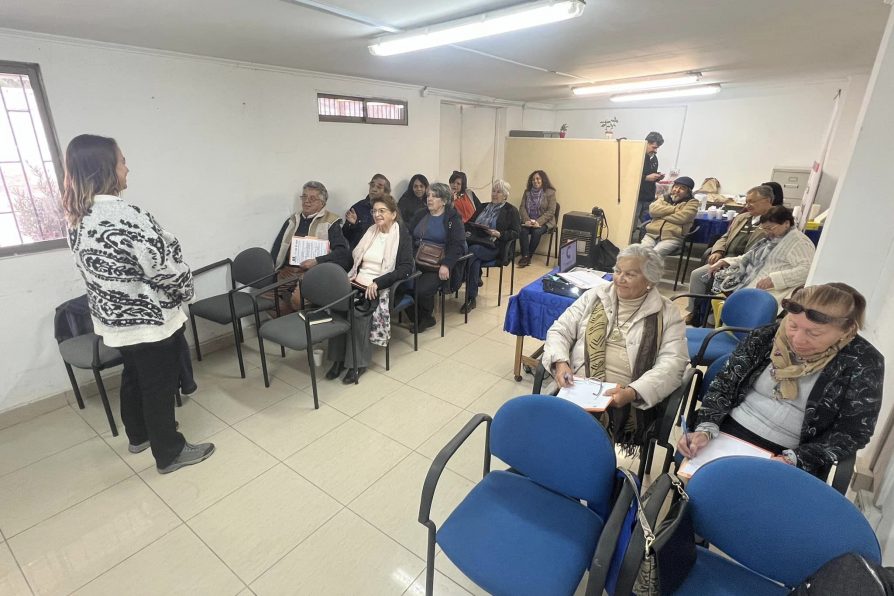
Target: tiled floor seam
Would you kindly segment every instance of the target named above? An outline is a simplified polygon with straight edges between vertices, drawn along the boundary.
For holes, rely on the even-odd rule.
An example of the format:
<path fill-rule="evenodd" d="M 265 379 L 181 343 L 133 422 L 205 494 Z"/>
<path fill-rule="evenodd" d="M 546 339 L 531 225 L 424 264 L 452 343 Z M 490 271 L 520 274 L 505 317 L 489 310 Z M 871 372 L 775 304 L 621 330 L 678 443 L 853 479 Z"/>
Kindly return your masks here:
<path fill-rule="evenodd" d="M 95 437 L 90 437 L 67 446 L 66 447 L 52 453 L 46 455 L 24 466 L 15 469 L 0 475 L 0 482 L 8 475 L 24 470 L 49 458 L 55 456 L 94 439 L 98 437 L 102 439 L 101 435 L 97 432 Z M 90 428 L 95 432 L 95 429 Z"/>
<path fill-rule="evenodd" d="M 4 545 L 8 548 L 10 555 L 13 559 L 27 586 L 32 595 L 32 596 L 36 595 L 30 581 L 25 573 L 23 568 L 11 546 L 6 538 L 5 534 L 0 528 L 0 540 L 2 540 Z"/>

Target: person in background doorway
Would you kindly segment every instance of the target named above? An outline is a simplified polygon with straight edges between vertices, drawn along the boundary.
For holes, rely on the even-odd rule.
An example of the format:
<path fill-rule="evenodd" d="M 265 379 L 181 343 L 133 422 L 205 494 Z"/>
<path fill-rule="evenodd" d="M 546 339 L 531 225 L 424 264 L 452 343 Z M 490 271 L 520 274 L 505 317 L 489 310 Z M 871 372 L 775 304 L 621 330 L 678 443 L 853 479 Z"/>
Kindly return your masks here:
<path fill-rule="evenodd" d="M 454 195 L 453 203 L 455 208 L 459 213 L 464 223 L 468 222 L 475 213 L 481 204 L 474 192 L 468 188 L 468 181 L 465 173 L 460 171 L 454 171 L 449 178 L 450 187 Z"/>
<path fill-rule="evenodd" d="M 415 174 L 410 180 L 406 190 L 398 201 L 398 206 L 403 222 L 412 222 L 417 213 L 427 209 L 427 202 L 429 187 L 429 183 L 426 177 L 421 174 Z"/>
<path fill-rule="evenodd" d="M 345 214 L 345 222 L 342 229 L 344 236 L 347 240 L 351 250 L 355 248 L 369 227 L 375 222 L 372 213 L 372 202 L 375 200 L 391 193 L 391 183 L 383 174 L 376 173 L 370 181 L 368 195 L 363 199 L 354 204 Z"/>
<path fill-rule="evenodd" d="M 780 183 L 772 181 L 762 183 L 762 186 L 767 186 L 772 190 L 773 194 L 773 199 L 772 206 L 779 206 L 784 204 L 784 192 L 782 187 Z"/>
<path fill-rule="evenodd" d="M 660 133 L 652 131 L 645 137 L 646 145 L 642 177 L 638 199 L 637 214 L 637 221 L 641 222 L 645 220 L 645 216 L 648 212 L 649 206 L 656 198 L 656 183 L 664 178 L 664 174 L 658 171 L 659 166 L 658 162 L 657 153 L 658 149 L 664 144 L 664 138 Z"/>
<path fill-rule="evenodd" d="M 555 217 L 556 191 L 544 170 L 536 170 L 529 175 L 525 191 L 522 198 L 519 210 L 521 221 L 521 228 L 519 239 L 521 257 L 517 265 L 522 268 L 530 264 L 531 259 L 537 248 L 543 235 L 547 233 L 551 227 L 556 225 Z"/>
<path fill-rule="evenodd" d="M 165 474 L 211 457 L 215 447 L 213 443 L 189 444 L 176 427 L 174 408 L 180 373 L 178 344 L 185 328 L 186 316 L 181 307 L 195 296 L 191 269 L 183 260 L 179 241 L 161 227 L 150 213 L 122 200 L 119 195 L 127 186 L 128 169 L 123 154 L 114 139 L 92 135 L 79 135 L 69 143 L 66 152 L 62 203 L 68 226 L 68 240 L 77 267 L 85 282 L 94 329 L 106 345 L 122 352 L 123 366 L 120 391 L 121 416 L 129 442 L 129 453 L 138 453 L 150 448 L 159 473 Z"/>
<path fill-rule="evenodd" d="M 645 234 L 641 242 L 643 246 L 647 246 L 664 256 L 673 254 L 679 251 L 683 245 L 683 238 L 689 231 L 698 212 L 699 201 L 693 197 L 692 191 L 695 185 L 690 177 L 682 176 L 675 180 L 670 193 L 655 200 L 649 207 L 649 212 L 652 218 L 645 226 Z"/>

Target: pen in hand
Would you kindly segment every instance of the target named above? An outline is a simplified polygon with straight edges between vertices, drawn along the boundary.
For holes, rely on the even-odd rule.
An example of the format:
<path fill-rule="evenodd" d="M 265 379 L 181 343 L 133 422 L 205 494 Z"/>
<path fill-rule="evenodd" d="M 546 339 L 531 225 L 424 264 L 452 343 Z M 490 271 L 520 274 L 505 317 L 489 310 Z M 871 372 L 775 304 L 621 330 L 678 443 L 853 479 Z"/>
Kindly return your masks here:
<path fill-rule="evenodd" d="M 563 375 L 563 379 L 566 384 L 573 384 L 574 381 L 573 374 L 569 372 L 565 372 Z"/>
<path fill-rule="evenodd" d="M 688 451 L 690 448 L 690 436 L 688 430 L 688 426 L 684 415 L 681 415 L 680 418 L 681 426 L 683 433 L 684 440 Z"/>

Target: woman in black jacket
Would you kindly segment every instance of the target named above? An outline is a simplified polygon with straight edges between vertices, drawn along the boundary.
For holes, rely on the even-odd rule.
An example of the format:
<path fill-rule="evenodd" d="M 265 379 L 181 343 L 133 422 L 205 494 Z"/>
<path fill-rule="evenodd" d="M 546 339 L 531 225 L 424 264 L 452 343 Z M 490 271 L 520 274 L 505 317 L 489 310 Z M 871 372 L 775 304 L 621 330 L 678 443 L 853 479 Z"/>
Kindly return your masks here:
<path fill-rule="evenodd" d="M 480 206 L 468 224 L 468 241 L 472 255 L 470 261 L 467 288 L 467 303 L 460 309 L 463 314 L 475 308 L 478 289 L 481 284 L 481 263 L 494 260 L 502 254 L 506 244 L 519 237 L 520 227 L 520 213 L 509 201 L 511 186 L 503 180 L 496 180 L 492 186 L 491 202 Z"/>
<path fill-rule="evenodd" d="M 448 186 L 442 183 L 435 183 L 430 186 L 427 201 L 427 209 L 419 212 L 409 226 L 414 242 L 414 250 L 418 250 L 419 244 L 423 241 L 444 247 L 444 257 L 438 269 L 423 269 L 422 274 L 416 281 L 416 295 L 418 303 L 418 320 L 414 322 L 419 333 L 435 325 L 436 321 L 433 315 L 435 294 L 441 285 L 462 273 L 456 270 L 457 261 L 466 253 L 465 231 L 461 217 L 453 207 L 453 196 Z"/>
<path fill-rule="evenodd" d="M 400 198 L 398 202 L 398 206 L 401 216 L 402 221 L 408 224 L 414 220 L 416 216 L 420 211 L 424 212 L 426 208 L 429 189 L 429 181 L 423 174 L 415 174 L 410 180 L 406 190 Z"/>
<path fill-rule="evenodd" d="M 712 383 L 700 409 L 696 431 L 678 441 L 678 450 L 688 457 L 694 455 L 721 431 L 732 435 L 772 452 L 776 460 L 795 466 L 822 477 L 832 464 L 848 459 L 868 443 L 874 431 L 881 404 L 884 373 L 884 359 L 880 352 L 856 333 L 863 326 L 866 302 L 863 296 L 846 284 L 832 283 L 804 288 L 782 303 L 787 313 L 782 322 L 754 330 L 733 352 L 728 362 Z"/>

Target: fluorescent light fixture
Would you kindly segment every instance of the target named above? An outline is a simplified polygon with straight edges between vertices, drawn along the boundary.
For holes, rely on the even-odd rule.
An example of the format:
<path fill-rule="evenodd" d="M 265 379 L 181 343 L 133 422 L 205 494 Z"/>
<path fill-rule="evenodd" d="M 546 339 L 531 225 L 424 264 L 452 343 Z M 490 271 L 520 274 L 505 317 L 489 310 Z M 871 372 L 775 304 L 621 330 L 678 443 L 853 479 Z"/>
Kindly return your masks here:
<path fill-rule="evenodd" d="M 661 89 L 671 87 L 679 87 L 693 84 L 698 82 L 702 76 L 700 72 L 685 72 L 645 78 L 612 81 L 579 87 L 572 88 L 573 94 L 577 96 L 598 95 L 611 93 L 652 89 Z"/>
<path fill-rule="evenodd" d="M 654 99 L 676 98 L 682 97 L 712 95 L 720 92 L 721 88 L 720 84 L 711 84 L 678 89 L 667 90 L 615 95 L 609 99 L 613 102 L 617 102 L 640 101 Z"/>
<path fill-rule="evenodd" d="M 583 0 L 540 0 L 503 9 L 396 34 L 390 34 L 376 38 L 368 49 L 375 56 L 387 56 L 439 46 L 459 43 L 480 38 L 566 20 L 580 16 L 586 4 Z"/>

